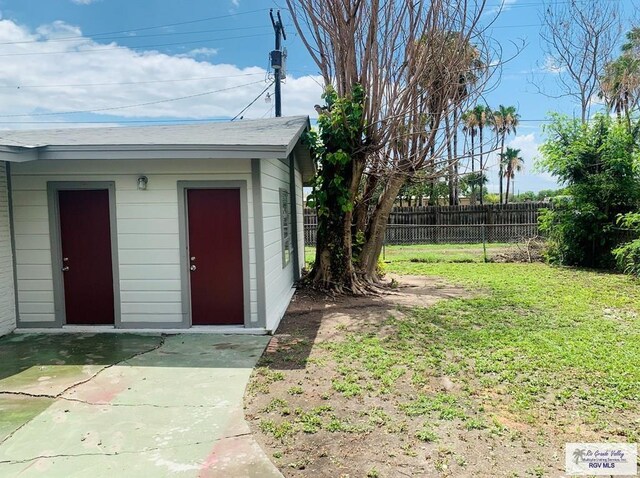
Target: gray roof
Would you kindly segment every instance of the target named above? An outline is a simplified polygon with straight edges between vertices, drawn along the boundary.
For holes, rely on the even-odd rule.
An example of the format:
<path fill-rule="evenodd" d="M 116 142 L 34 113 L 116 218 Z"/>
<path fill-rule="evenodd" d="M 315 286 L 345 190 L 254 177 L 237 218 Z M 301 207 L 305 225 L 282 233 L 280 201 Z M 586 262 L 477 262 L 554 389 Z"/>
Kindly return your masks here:
<path fill-rule="evenodd" d="M 129 157 L 136 159 L 142 155 L 126 156 L 126 152 L 136 152 L 149 151 L 154 158 L 169 157 L 177 152 L 200 151 L 202 156 L 216 158 L 285 158 L 294 150 L 307 179 L 313 172 L 313 165 L 307 148 L 302 145 L 300 139 L 303 132 L 310 127 L 307 115 L 257 120 L 244 120 L 201 124 L 124 127 L 0 131 L 0 160 L 15 161 L 25 161 L 43 159 L 101 159 L 100 152 L 106 155 L 104 159 Z M 166 156 L 158 156 L 158 152 L 164 152 Z M 172 157 L 186 157 L 181 155 Z M 118 155 L 113 152 L 123 153 Z"/>

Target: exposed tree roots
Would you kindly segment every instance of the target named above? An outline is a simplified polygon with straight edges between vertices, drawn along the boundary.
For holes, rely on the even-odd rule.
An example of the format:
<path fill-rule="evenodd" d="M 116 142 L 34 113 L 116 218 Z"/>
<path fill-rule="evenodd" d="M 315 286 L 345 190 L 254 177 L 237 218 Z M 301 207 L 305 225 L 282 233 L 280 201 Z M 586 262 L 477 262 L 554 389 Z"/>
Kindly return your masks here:
<path fill-rule="evenodd" d="M 377 275 L 373 276 L 355 271 L 339 282 L 331 280 L 328 274 L 324 274 L 322 270 L 318 270 L 314 269 L 300 279 L 299 284 L 301 287 L 332 295 L 368 296 L 386 294 L 392 292 L 391 287 L 387 284 Z"/>

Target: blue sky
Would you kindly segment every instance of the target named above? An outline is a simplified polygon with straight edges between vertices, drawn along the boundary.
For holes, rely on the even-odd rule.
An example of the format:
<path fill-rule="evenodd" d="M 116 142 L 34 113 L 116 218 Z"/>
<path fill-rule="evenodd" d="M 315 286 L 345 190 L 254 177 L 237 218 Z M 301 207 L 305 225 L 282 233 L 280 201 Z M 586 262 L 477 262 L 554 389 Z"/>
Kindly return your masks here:
<path fill-rule="evenodd" d="M 263 0 L 192 0 L 181 2 L 166 0 L 0 0 L 0 56 L 4 61 L 0 73 L 0 128 L 34 128 L 68 126 L 91 126 L 93 121 L 108 124 L 134 124 L 171 121 L 225 119 L 235 116 L 264 90 L 268 83 L 268 53 L 273 47 L 273 34 L 267 8 L 284 7 L 284 2 Z M 516 136 L 509 139 L 511 146 L 520 148 L 526 162 L 526 172 L 516 179 L 515 191 L 536 190 L 556 187 L 553 179 L 531 171 L 538 146 L 543 139 L 540 127 L 549 110 L 572 114 L 576 111 L 570 101 L 548 98 L 537 91 L 538 87 L 553 89 L 554 73 L 544 68 L 545 60 L 539 41 L 541 0 L 507 0 L 489 32 L 502 49 L 505 59 L 521 48 L 520 54 L 505 65 L 499 83 L 484 97 L 489 106 L 516 104 L 522 120 Z M 287 13 L 283 8 L 283 20 L 287 26 L 288 78 L 283 88 L 283 113 L 316 115 L 312 105 L 320 102 L 321 89 L 315 67 L 294 30 Z M 247 119 L 273 116 L 273 104 L 261 98 L 242 114 Z M 500 4 L 497 0 L 489 0 L 485 20 L 493 18 Z M 633 10 L 628 0 L 610 0 L 620 2 L 627 14 Z M 495 170 L 490 170 L 490 190 L 496 190 Z"/>

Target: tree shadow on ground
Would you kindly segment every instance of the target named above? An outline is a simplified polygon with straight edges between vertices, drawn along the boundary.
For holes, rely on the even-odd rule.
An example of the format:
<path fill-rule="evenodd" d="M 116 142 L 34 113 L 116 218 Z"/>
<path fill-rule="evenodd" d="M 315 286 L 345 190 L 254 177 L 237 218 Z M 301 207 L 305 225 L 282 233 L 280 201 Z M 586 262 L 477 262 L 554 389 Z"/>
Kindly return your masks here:
<path fill-rule="evenodd" d="M 341 340 L 346 333 L 353 332 L 365 333 L 369 330 L 373 332 L 377 330 L 382 320 L 398 313 L 398 308 L 407 307 L 427 307 L 441 299 L 466 297 L 470 296 L 469 292 L 458 287 L 454 287 L 436 278 L 408 276 L 398 276 L 399 286 L 383 294 L 367 296 L 333 296 L 306 289 L 299 290 L 294 297 L 278 329 L 266 349 L 258 365 L 274 370 L 294 370 L 306 368 L 313 348 L 317 344 Z"/>

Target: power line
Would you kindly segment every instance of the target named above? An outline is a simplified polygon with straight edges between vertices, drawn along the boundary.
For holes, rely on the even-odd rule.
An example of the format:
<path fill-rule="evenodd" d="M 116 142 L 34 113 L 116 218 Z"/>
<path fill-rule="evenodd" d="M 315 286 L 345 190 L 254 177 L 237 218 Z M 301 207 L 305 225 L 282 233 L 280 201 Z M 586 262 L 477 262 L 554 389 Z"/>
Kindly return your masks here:
<path fill-rule="evenodd" d="M 562 4 L 585 3 L 589 0 L 557 0 L 547 2 L 543 1 L 539 2 L 521 2 L 510 4 L 503 2 L 496 4 L 486 4 L 484 9 L 489 9 L 502 8 L 503 11 L 519 8 L 526 8 L 536 6 L 552 6 Z M 620 2 L 620 0 L 607 0 L 613 2 Z"/>
<path fill-rule="evenodd" d="M 98 53 L 106 51 L 125 50 L 143 50 L 152 48 L 172 46 L 180 46 L 188 44 L 205 43 L 216 41 L 222 41 L 265 36 L 270 35 L 266 33 L 265 34 L 245 35 L 231 37 L 215 38 L 182 42 L 177 42 L 160 44 L 156 44 L 128 47 L 130 46 L 120 46 L 79 50 L 52 51 L 44 52 L 32 52 L 14 53 L 0 54 L 0 57 L 31 56 L 46 55 L 59 55 L 85 53 Z"/>
<path fill-rule="evenodd" d="M 127 82 L 116 82 L 94 83 L 61 84 L 43 85 L 0 85 L 0 89 L 16 89 L 39 88 L 77 87 L 117 86 L 132 85 L 145 84 L 164 83 L 205 80 L 234 78 L 241 77 L 264 75 L 264 72 L 252 73 L 235 75 L 215 76 L 201 77 L 185 78 L 158 80 L 137 81 Z"/>
<path fill-rule="evenodd" d="M 0 46 L 11 45 L 36 44 L 67 42 L 88 39 L 102 41 L 111 41 L 121 39 L 125 39 L 132 40 L 142 38 L 184 35 L 197 34 L 212 33 L 230 31 L 261 29 L 269 28 L 268 26 L 260 25 L 253 26 L 249 26 L 230 28 L 214 29 L 178 32 L 171 32 L 131 36 L 131 35 L 103 37 L 95 39 L 90 36 L 67 37 L 59 38 L 32 40 L 28 40 L 9 42 L 0 42 Z"/>
<path fill-rule="evenodd" d="M 261 97 L 275 82 L 276 81 L 272 81 L 261 93 L 244 108 L 234 117 L 230 120 L 233 121 L 239 117 Z"/>
<path fill-rule="evenodd" d="M 163 24 L 152 26 L 142 27 L 124 30 L 96 33 L 82 33 L 84 34 L 57 38 L 56 40 L 65 40 L 78 39 L 90 37 L 94 37 L 114 35 L 144 31 L 162 28 L 172 27 L 205 22 L 215 20 L 250 14 L 267 11 L 266 7 L 261 9 L 257 9 L 244 12 L 240 12 L 217 16 L 191 20 L 173 23 Z"/>
<path fill-rule="evenodd" d="M 87 124 L 111 124 L 115 123 L 120 124 L 130 124 L 153 123 L 166 123 L 170 124 L 174 123 L 195 122 L 206 122 L 229 121 L 228 118 L 185 118 L 181 119 L 178 118 L 174 119 L 151 119 L 129 120 L 124 120 L 112 121 L 114 120 L 102 121 L 91 120 L 83 121 L 21 121 L 17 122 L 13 121 L 0 121 L 0 124 L 22 125 L 31 124 L 36 124 L 40 125 L 45 124 L 62 124 L 66 125 Z"/>
<path fill-rule="evenodd" d="M 30 114 L 22 114 L 0 115 L 0 117 L 6 118 L 23 117 L 46 116 L 52 116 L 72 114 L 94 113 L 132 108 L 137 107 L 148 106 L 182 100 L 205 96 L 230 90 L 262 83 L 264 81 L 263 80 L 231 87 L 178 97 L 148 102 L 111 107 L 86 110 L 81 110 L 62 112 L 36 113 Z"/>

